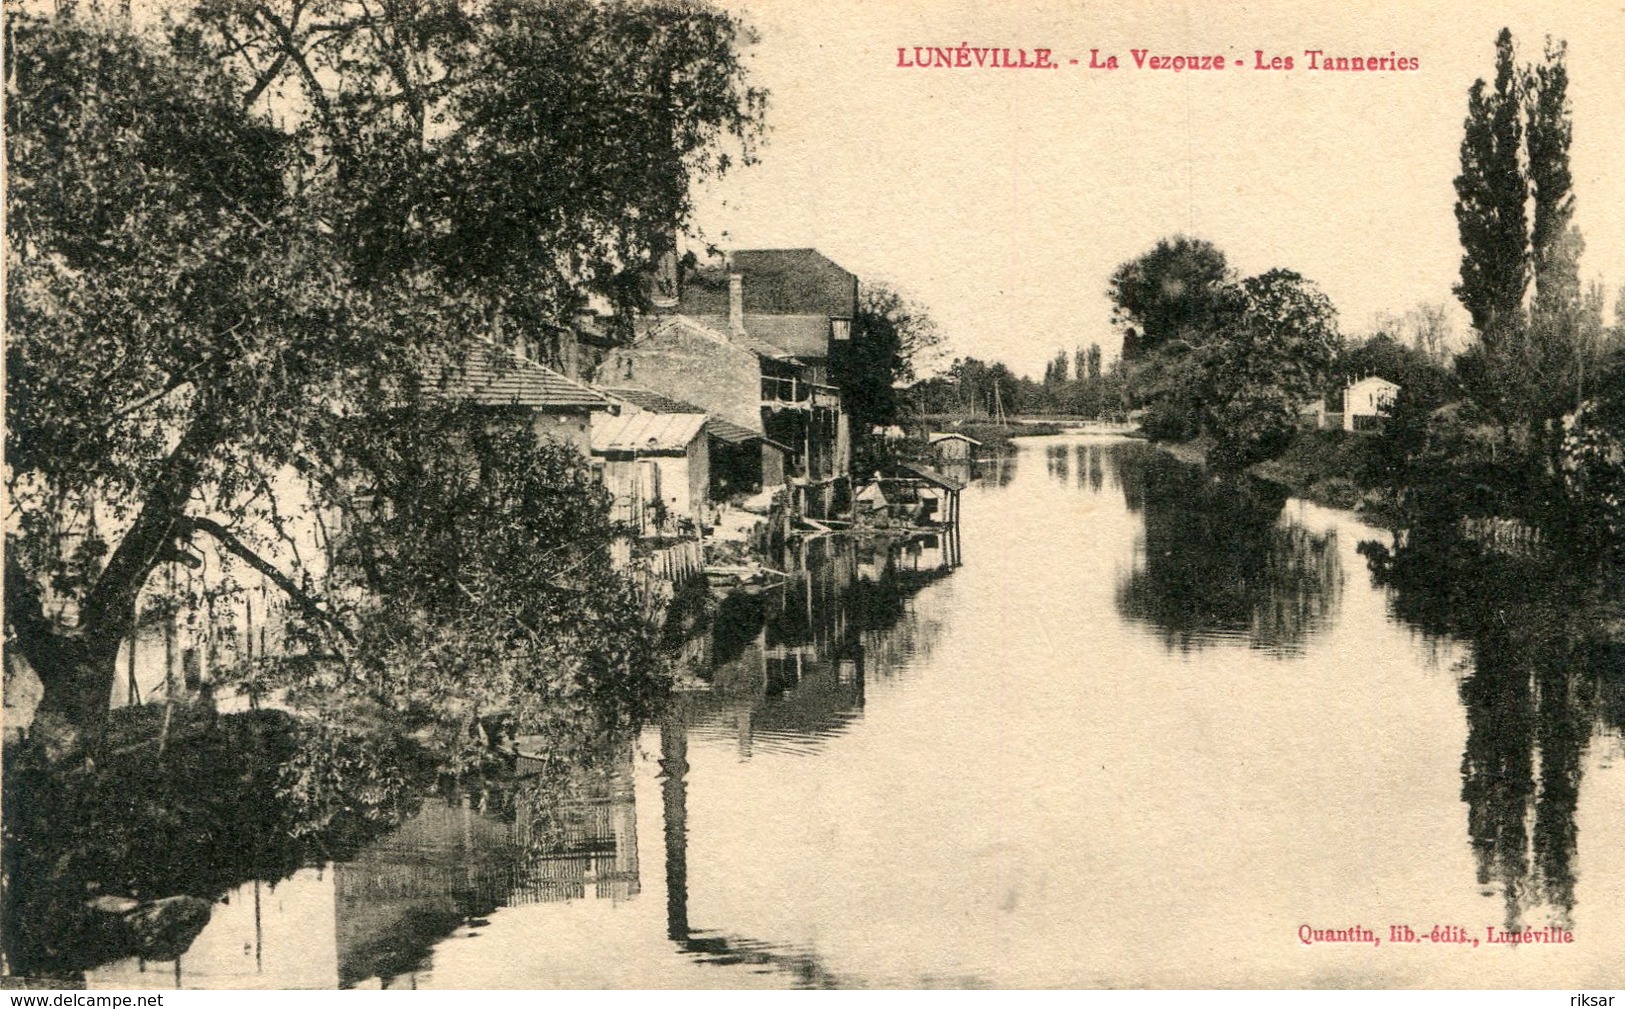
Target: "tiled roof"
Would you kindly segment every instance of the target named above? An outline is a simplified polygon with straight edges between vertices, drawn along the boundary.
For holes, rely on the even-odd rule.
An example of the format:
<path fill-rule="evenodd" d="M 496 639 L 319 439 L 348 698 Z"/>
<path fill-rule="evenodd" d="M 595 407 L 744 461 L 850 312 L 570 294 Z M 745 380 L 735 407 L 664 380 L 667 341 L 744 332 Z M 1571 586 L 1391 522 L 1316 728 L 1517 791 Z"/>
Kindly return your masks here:
<path fill-rule="evenodd" d="M 641 410 L 665 414 L 683 414 L 706 413 L 702 407 L 646 389 L 625 387 L 601 389 L 603 393 L 612 399 L 631 404 Z M 706 424 L 707 433 L 724 441 L 735 444 L 763 440 L 763 434 L 715 415 L 708 417 Z"/>
<path fill-rule="evenodd" d="M 609 404 L 601 394 L 542 365 L 520 357 L 493 344 L 480 342 L 469 347 L 466 359 L 447 363 L 443 368 L 431 368 L 425 383 L 435 392 L 452 399 L 467 400 L 482 406 L 519 406 L 543 409 L 607 409 Z"/>
<path fill-rule="evenodd" d="M 594 453 L 627 452 L 639 453 L 658 452 L 683 452 L 692 441 L 700 435 L 707 421 L 704 413 L 682 414 L 667 414 L 644 411 L 610 418 L 602 418 L 594 422 L 591 441 Z"/>
<path fill-rule="evenodd" d="M 712 417 L 708 422 L 707 427 L 708 433 L 723 441 L 735 444 L 745 443 L 754 440 L 763 440 L 764 436 L 745 427 L 720 417 Z"/>
<path fill-rule="evenodd" d="M 816 314 L 828 317 L 851 318 L 855 310 L 858 287 L 857 277 L 812 248 L 736 250 L 732 253 L 733 269 L 743 277 L 743 306 L 745 313 L 792 314 Z M 727 313 L 729 294 L 727 268 L 707 264 L 691 271 L 684 277 L 681 292 L 682 312 L 699 315 Z"/>
<path fill-rule="evenodd" d="M 656 413 L 675 414 L 683 414 L 706 413 L 704 409 L 694 404 L 679 400 L 651 390 L 631 387 L 600 388 L 602 393 L 614 399 L 629 403 L 639 409 Z"/>
<path fill-rule="evenodd" d="M 799 363 L 790 351 L 758 338 L 751 333 L 748 320 L 745 333 L 732 331 L 726 316 L 698 316 L 694 320 L 710 330 L 719 334 L 735 345 L 768 359 L 793 363 Z M 820 351 L 817 356 L 824 357 L 828 351 Z M 828 326 L 827 319 L 823 325 Z"/>
<path fill-rule="evenodd" d="M 640 317 L 635 324 L 635 330 L 639 338 L 658 333 L 674 326 L 680 326 L 713 339 L 728 343 L 766 358 L 795 363 L 795 359 L 785 351 L 748 335 L 731 332 L 725 316 L 712 316 L 698 317 L 679 314 L 651 315 Z"/>

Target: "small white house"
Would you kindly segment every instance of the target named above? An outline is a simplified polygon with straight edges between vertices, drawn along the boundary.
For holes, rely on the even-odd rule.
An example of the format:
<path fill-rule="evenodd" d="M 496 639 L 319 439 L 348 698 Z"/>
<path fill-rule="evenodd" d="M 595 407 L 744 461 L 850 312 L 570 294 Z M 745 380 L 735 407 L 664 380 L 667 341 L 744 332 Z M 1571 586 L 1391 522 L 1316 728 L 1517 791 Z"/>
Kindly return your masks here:
<path fill-rule="evenodd" d="M 962 461 L 971 459 L 973 449 L 981 446 L 981 442 L 961 433 L 955 432 L 930 432 L 927 438 L 937 459 L 943 461 Z"/>
<path fill-rule="evenodd" d="M 1370 376 L 1351 383 L 1346 387 L 1344 395 L 1343 428 L 1347 431 L 1368 430 L 1375 426 L 1383 413 L 1391 407 L 1400 388 L 1398 384 L 1378 376 Z"/>
<path fill-rule="evenodd" d="M 614 496 L 613 515 L 641 532 L 671 528 L 676 520 L 687 519 L 697 528 L 708 523 L 709 457 L 705 414 L 665 414 L 628 411 L 617 417 L 595 418 L 592 430 L 592 457 L 602 465 L 605 485 Z"/>

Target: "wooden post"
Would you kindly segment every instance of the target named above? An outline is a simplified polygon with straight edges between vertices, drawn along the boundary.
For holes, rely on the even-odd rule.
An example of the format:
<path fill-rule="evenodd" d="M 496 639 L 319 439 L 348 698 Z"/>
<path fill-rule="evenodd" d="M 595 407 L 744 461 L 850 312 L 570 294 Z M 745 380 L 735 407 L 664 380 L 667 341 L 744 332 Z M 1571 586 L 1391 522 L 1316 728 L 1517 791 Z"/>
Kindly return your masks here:
<path fill-rule="evenodd" d="M 176 626 L 178 607 L 170 611 L 164 623 L 165 663 L 165 686 L 166 702 L 174 696 L 175 673 L 174 664 L 175 660 Z M 168 592 L 171 607 L 174 607 L 175 591 L 175 583 L 174 566 L 170 565 L 168 571 Z"/>
<path fill-rule="evenodd" d="M 962 564 L 961 545 L 961 492 L 955 491 L 953 495 L 953 526 L 954 562 L 955 567 Z"/>
<path fill-rule="evenodd" d="M 139 630 L 133 630 L 129 639 L 129 651 L 127 667 L 127 703 L 130 707 L 140 703 L 140 695 L 136 673 L 136 645 L 139 634 Z"/>

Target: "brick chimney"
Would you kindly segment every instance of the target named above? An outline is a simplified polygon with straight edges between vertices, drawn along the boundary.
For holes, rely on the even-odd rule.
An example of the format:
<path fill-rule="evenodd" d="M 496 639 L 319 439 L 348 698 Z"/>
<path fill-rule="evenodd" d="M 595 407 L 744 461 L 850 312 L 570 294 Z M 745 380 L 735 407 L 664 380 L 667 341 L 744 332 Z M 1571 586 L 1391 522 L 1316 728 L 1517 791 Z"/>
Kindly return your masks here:
<path fill-rule="evenodd" d="M 730 265 L 728 276 L 729 288 L 729 328 L 736 333 L 744 333 L 743 286 L 743 279 L 741 274 L 733 270 Z"/>

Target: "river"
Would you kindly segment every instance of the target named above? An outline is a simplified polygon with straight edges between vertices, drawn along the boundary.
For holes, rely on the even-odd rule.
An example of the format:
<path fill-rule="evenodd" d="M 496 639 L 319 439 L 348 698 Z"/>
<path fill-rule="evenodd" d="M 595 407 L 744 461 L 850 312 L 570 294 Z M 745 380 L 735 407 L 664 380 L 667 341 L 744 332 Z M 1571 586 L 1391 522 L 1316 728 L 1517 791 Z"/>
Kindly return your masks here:
<path fill-rule="evenodd" d="M 1621 768 L 1619 649 L 1543 610 L 1502 605 L 1486 624 L 1441 619 L 1373 575 L 1359 544 L 1388 534 L 1266 488 L 1224 485 L 1138 442 L 1098 435 L 1024 439 L 1015 457 L 980 465 L 963 497 L 963 566 L 932 573 L 930 556 L 816 542 L 805 575 L 760 596 L 736 598 L 687 653 L 693 672 L 662 718 L 560 787 L 504 801 L 455 792 L 430 796 L 407 822 L 348 857 L 232 889 L 178 962 L 112 962 L 86 974 L 92 986 L 280 987 L 1363 986 L 1563 987 L 1617 985 L 1625 934 L 1625 768 Z M 1487 940 L 1525 926 L 1571 942 L 1512 945 Z M 1435 926 L 1458 926 L 1479 944 L 1427 942 Z M 1397 943 L 1391 925 L 1411 928 L 1422 941 Z"/>

